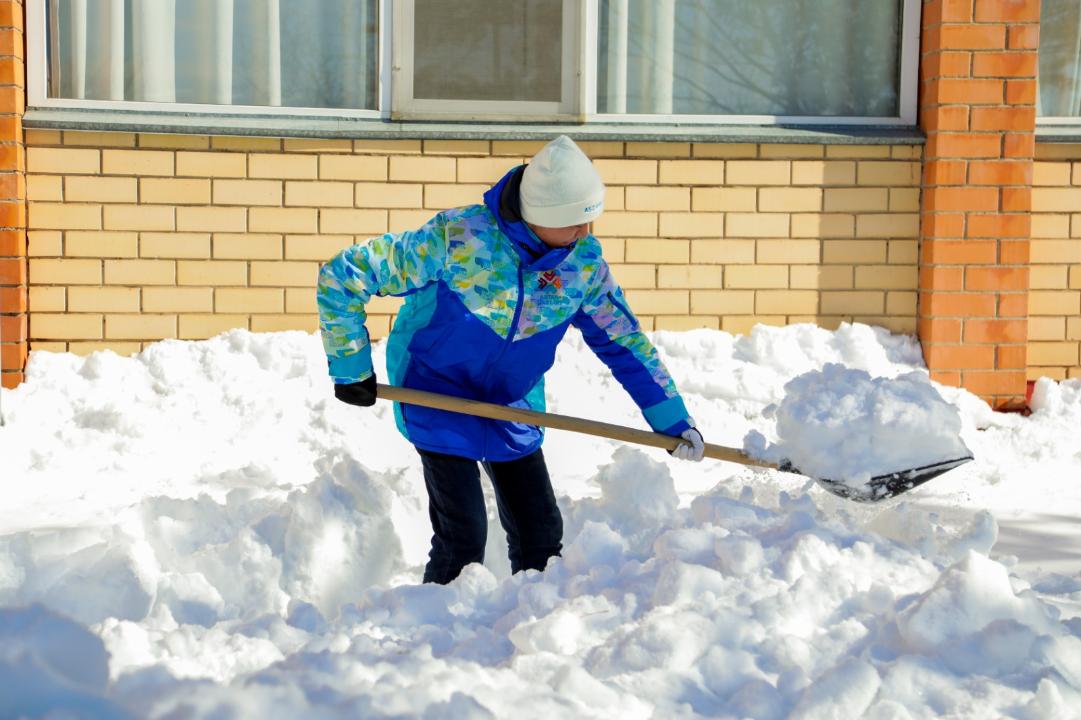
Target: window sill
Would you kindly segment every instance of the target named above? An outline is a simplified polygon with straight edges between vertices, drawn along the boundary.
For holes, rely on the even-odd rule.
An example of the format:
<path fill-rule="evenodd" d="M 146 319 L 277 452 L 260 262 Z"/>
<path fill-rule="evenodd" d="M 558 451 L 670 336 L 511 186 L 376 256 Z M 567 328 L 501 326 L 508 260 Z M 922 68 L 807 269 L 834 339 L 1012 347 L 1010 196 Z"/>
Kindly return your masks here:
<path fill-rule="evenodd" d="M 857 125 L 827 126 L 664 125 L 599 123 L 583 124 L 412 122 L 351 118 L 170 113 L 48 108 L 29 108 L 22 119 L 26 129 L 275 137 L 352 139 L 543 140 L 562 132 L 577 140 L 590 141 L 816 144 L 899 144 L 916 145 L 926 142 L 923 133 L 915 127 Z"/>
<path fill-rule="evenodd" d="M 1045 125 L 1036 127 L 1036 141 L 1042 143 L 1052 143 L 1081 144 L 1081 125 Z"/>

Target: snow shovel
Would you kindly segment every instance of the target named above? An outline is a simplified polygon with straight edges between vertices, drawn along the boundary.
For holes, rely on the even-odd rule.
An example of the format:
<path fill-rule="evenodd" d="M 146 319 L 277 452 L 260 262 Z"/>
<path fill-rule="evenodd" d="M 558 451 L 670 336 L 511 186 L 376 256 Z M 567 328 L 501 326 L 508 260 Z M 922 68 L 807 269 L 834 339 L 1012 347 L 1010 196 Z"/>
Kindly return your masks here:
<path fill-rule="evenodd" d="M 642 430 L 568 416 L 511 407 L 401 387 L 379 384 L 377 390 L 377 398 L 497 420 L 515 422 L 587 434 L 626 442 L 672 450 L 682 442 L 680 438 Z M 827 491 L 840 497 L 859 502 L 873 503 L 897 496 L 973 459 L 970 455 L 954 459 L 873 477 L 864 485 L 858 487 L 825 478 L 812 478 Z M 753 458 L 738 449 L 707 443 L 705 447 L 705 457 L 752 466 L 775 469 L 784 472 L 806 475 L 786 461 L 780 464 L 774 464 Z"/>

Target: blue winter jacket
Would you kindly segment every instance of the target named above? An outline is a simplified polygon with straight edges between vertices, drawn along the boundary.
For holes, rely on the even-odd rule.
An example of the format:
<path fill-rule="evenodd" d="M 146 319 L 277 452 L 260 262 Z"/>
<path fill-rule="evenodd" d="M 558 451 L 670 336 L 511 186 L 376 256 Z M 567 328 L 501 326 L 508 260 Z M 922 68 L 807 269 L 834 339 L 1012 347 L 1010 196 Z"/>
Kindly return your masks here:
<path fill-rule="evenodd" d="M 572 323 L 635 401 L 652 429 L 674 436 L 694 425 L 674 383 L 633 314 L 601 255 L 601 245 L 592 235 L 562 249 L 545 246 L 521 219 L 517 200 L 523 165 L 513 170 L 484 194 L 484 203 L 440 212 L 418 230 L 386 235 L 342 251 L 321 269 L 317 294 L 323 342 L 334 383 L 354 383 L 373 374 L 369 338 L 365 325 L 365 305 L 371 296 L 405 296 L 387 343 L 387 366 L 391 384 L 515 407 L 544 411 L 544 373 L 552 366 L 558 344 Z M 395 404 L 396 424 L 408 440 L 421 449 L 480 460 L 507 461 L 530 454 L 540 446 L 544 433 L 536 426 L 486 419 L 416 406 Z"/>

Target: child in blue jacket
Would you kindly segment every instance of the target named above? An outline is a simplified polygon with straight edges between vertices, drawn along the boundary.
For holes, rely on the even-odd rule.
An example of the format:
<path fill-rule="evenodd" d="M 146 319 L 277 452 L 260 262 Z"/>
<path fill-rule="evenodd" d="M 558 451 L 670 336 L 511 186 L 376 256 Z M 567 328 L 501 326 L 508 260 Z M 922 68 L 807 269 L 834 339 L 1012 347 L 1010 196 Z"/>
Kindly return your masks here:
<path fill-rule="evenodd" d="M 565 135 L 543 147 L 528 165 L 516 167 L 484 194 L 483 203 L 438 213 L 421 229 L 383 236 L 341 252 L 320 271 L 317 296 L 323 342 L 338 400 L 365 407 L 375 403 L 376 388 L 364 307 L 371 296 L 405 296 L 387 343 L 387 365 L 391 384 L 515 407 L 544 411 L 544 373 L 553 365 L 557 344 L 573 324 L 638 405 L 654 431 L 684 438 L 673 456 L 700 461 L 705 446 L 671 378 L 629 308 L 588 227 L 603 211 L 604 185 L 588 157 Z M 487 523 L 478 467 L 479 461 L 493 482 L 500 520 L 507 534 L 512 570 L 541 569 L 562 549 L 562 523 L 541 449 L 543 431 L 536 426 L 493 420 L 410 405 L 395 404 L 396 425 L 421 455 L 433 529 L 432 548 L 423 581 L 445 583 L 454 579 L 468 562 L 483 562 Z"/>

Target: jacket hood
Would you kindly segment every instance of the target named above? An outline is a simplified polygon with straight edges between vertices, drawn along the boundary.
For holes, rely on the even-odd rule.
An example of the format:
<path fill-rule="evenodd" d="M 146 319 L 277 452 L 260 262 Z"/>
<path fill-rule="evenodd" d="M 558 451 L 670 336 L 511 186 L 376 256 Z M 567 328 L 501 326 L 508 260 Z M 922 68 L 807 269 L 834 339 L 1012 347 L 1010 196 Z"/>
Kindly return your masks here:
<path fill-rule="evenodd" d="M 576 242 L 564 247 L 553 248 L 543 243 L 530 229 L 521 216 L 519 196 L 519 190 L 526 165 L 521 165 L 511 170 L 484 194 L 484 203 L 495 218 L 501 231 L 510 239 L 525 269 L 533 271 L 549 270 L 558 266 L 574 249 Z"/>

